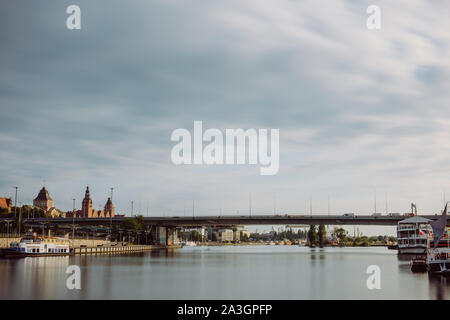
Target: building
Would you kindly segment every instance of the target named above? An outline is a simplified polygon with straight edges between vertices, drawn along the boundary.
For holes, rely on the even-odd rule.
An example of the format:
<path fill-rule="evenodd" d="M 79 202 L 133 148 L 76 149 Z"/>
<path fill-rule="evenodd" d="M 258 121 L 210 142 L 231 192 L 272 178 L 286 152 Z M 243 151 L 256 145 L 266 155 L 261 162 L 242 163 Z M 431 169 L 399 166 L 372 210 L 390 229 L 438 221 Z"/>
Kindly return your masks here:
<path fill-rule="evenodd" d="M 229 229 L 222 229 L 218 231 L 218 241 L 223 242 L 232 242 L 233 240 L 233 230 Z"/>
<path fill-rule="evenodd" d="M 233 239 L 234 241 L 238 241 L 239 243 L 240 239 L 240 234 L 241 234 L 240 230 L 236 230 L 235 232 L 234 230 Z"/>
<path fill-rule="evenodd" d="M 11 213 L 12 205 L 12 199 L 10 198 L 0 198 L 0 209 L 3 209 L 0 212 L 0 213 L 4 213 L 8 214 Z"/>
<path fill-rule="evenodd" d="M 61 215 L 61 211 L 54 206 L 54 202 L 52 198 L 50 196 L 48 191 L 44 186 L 40 191 L 37 196 L 33 201 L 33 206 L 41 209 L 45 211 L 45 215 L 53 218 L 62 216 Z"/>
<path fill-rule="evenodd" d="M 115 210 L 111 198 L 108 198 L 105 205 L 103 210 L 96 210 L 93 208 L 92 201 L 90 194 L 89 186 L 87 186 L 84 197 L 82 201 L 82 205 L 81 210 L 75 211 L 75 218 L 87 218 L 110 217 L 115 217 Z M 73 212 L 67 212 L 65 217 L 73 217 Z"/>
<path fill-rule="evenodd" d="M 242 239 L 246 238 L 247 240 L 250 239 L 250 232 L 247 230 L 241 230 L 240 233 L 240 239 Z"/>
<path fill-rule="evenodd" d="M 40 191 L 37 196 L 33 201 L 33 206 L 43 209 L 46 213 L 49 209 L 54 208 L 54 202 L 50 196 L 48 191 L 47 190 L 44 186 Z"/>

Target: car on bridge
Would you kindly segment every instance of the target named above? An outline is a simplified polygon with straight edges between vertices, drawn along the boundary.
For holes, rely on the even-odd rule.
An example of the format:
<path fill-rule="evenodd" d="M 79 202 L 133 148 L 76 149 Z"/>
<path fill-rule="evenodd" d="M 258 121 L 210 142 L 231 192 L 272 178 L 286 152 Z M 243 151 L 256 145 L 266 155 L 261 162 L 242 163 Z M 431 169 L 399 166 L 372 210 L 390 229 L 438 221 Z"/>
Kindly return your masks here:
<path fill-rule="evenodd" d="M 355 217 L 355 214 L 353 213 L 347 213 L 343 214 L 343 217 Z"/>

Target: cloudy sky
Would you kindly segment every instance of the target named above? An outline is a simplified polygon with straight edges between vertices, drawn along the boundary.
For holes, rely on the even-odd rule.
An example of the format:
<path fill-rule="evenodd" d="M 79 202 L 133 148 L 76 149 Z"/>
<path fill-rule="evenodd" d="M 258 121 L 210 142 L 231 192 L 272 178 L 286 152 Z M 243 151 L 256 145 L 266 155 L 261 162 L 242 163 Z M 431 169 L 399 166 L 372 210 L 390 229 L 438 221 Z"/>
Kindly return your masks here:
<path fill-rule="evenodd" d="M 275 202 L 277 213 L 309 213 L 309 200 L 312 195 L 314 214 L 328 213 L 328 197 L 332 214 L 348 212 L 373 214 L 375 193 L 378 211 L 385 213 L 387 198 L 388 212 L 408 212 L 411 202 L 416 202 L 420 213 L 437 213 L 442 206 L 445 192 L 450 196 L 450 25 L 448 1 L 320 1 L 197 0 L 181 1 L 162 0 L 141 1 L 15 1 L 0 2 L 0 195 L 14 196 L 13 186 L 19 186 L 19 202 L 30 203 L 45 182 L 57 207 L 68 211 L 75 197 L 80 208 L 86 185 L 90 186 L 94 207 L 103 206 L 113 186 L 115 207 L 122 213 L 130 214 L 130 202 L 134 200 L 134 211 L 152 215 L 191 215 L 193 198 L 195 202 L 195 214 L 225 214 L 248 213 L 250 193 L 253 213 L 273 213 Z M 276 176 L 260 176 L 258 166 L 175 166 L 170 160 L 172 130 L 179 128 L 193 129 L 193 120 L 202 120 L 204 128 L 280 128 L 280 170 Z M 67 30 L 66 7 L 75 3 L 81 7 L 81 30 Z M 368 30 L 366 9 L 371 3 L 381 7 L 381 30 Z"/>

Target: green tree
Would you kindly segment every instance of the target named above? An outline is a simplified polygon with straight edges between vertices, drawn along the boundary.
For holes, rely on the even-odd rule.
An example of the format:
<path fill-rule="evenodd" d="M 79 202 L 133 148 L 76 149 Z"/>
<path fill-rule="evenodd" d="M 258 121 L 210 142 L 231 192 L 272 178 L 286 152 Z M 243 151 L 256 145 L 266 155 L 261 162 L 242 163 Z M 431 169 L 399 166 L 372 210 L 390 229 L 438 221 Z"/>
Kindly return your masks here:
<path fill-rule="evenodd" d="M 316 245 L 317 243 L 317 239 L 316 226 L 314 225 L 310 225 L 310 228 L 308 232 L 308 238 L 309 244 L 311 247 Z"/>
<path fill-rule="evenodd" d="M 320 224 L 318 230 L 318 238 L 319 246 L 322 247 L 324 246 L 325 242 L 326 234 L 326 230 L 325 225 Z"/>
<path fill-rule="evenodd" d="M 121 228 L 131 232 L 135 235 L 139 234 L 138 233 L 138 232 L 143 231 L 145 227 L 144 222 L 144 218 L 141 214 L 137 216 L 130 218 L 126 218 L 123 222 L 122 221 Z"/>
<path fill-rule="evenodd" d="M 339 243 L 344 243 L 346 239 L 347 235 L 347 231 L 345 229 L 341 228 L 334 228 L 333 233 L 332 231 L 332 236 L 337 239 Z"/>

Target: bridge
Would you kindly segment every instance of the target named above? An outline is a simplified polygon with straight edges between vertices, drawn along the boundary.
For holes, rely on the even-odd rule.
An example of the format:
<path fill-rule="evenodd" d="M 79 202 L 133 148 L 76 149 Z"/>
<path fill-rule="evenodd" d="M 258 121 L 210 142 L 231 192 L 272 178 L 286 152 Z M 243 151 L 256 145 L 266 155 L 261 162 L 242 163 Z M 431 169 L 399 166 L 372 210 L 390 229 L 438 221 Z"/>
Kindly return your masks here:
<path fill-rule="evenodd" d="M 343 215 L 238 215 L 216 216 L 200 216 L 180 217 L 176 216 L 168 217 L 143 217 L 144 224 L 149 227 L 148 231 L 155 244 L 159 244 L 172 245 L 176 236 L 176 230 L 180 228 L 198 228 L 203 227 L 226 228 L 242 225 L 349 225 L 397 226 L 398 222 L 410 216 L 404 216 Z M 108 230 L 113 226 L 117 228 L 111 229 L 111 233 L 115 229 L 121 234 L 125 232 L 119 228 L 124 221 L 131 217 L 95 218 L 28 218 L 24 217 L 22 221 L 25 226 L 42 228 L 42 235 L 46 227 L 50 228 L 55 225 L 64 229 L 70 229 L 75 228 L 78 230 L 94 226 Z M 1 217 L 0 224 L 5 223 L 9 225 L 15 219 Z M 427 218 L 433 220 L 437 219 L 440 215 L 422 215 L 421 217 Z"/>
<path fill-rule="evenodd" d="M 238 215 L 216 216 L 186 216 L 180 217 L 176 216 L 168 217 L 144 217 L 144 223 L 151 226 L 170 227 L 184 227 L 188 228 L 199 227 L 213 227 L 243 225 L 318 225 L 368 225 L 391 226 L 396 226 L 398 222 L 409 217 L 407 216 L 383 216 L 361 215 L 350 216 L 338 215 L 289 215 Z M 24 224 L 41 224 L 45 223 L 62 224 L 70 224 L 74 223 L 80 226 L 103 226 L 118 225 L 130 217 L 115 217 L 113 218 L 75 218 L 74 220 L 71 218 L 23 218 Z M 440 215 L 421 215 L 421 217 L 436 220 Z M 9 219 L 5 218 L 0 218 L 0 223 Z"/>

